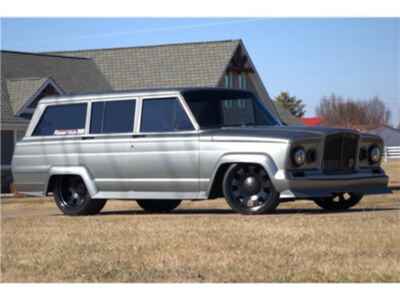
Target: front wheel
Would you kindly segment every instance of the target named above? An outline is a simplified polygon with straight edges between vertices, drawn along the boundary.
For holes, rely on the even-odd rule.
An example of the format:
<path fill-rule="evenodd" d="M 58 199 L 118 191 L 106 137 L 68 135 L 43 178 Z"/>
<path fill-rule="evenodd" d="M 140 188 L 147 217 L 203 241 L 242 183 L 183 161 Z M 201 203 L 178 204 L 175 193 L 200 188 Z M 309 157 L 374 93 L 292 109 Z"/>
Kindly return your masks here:
<path fill-rule="evenodd" d="M 92 199 L 89 194 L 85 185 L 85 184 L 80 176 L 71 175 L 73 176 L 63 176 L 57 179 L 54 190 L 53 192 L 56 204 L 63 213 L 67 215 L 91 215 L 99 213 L 105 205 L 107 201 L 106 199 Z"/>
<path fill-rule="evenodd" d="M 252 164 L 233 164 L 227 171 L 224 177 L 223 184 L 223 189 L 224 195 L 229 206 L 235 211 L 242 214 L 260 214 L 273 212 L 279 204 L 279 194 L 275 189 L 264 168 L 258 165 Z"/>
<path fill-rule="evenodd" d="M 181 200 L 136 200 L 137 203 L 144 211 L 154 213 L 160 213 L 169 212 L 173 210 L 179 206 L 181 202 Z"/>
<path fill-rule="evenodd" d="M 348 193 L 341 193 L 335 195 L 331 197 L 316 199 L 314 199 L 314 202 L 323 209 L 335 211 L 340 210 L 345 210 L 350 208 L 356 205 L 361 200 L 363 196 L 362 194 Z"/>

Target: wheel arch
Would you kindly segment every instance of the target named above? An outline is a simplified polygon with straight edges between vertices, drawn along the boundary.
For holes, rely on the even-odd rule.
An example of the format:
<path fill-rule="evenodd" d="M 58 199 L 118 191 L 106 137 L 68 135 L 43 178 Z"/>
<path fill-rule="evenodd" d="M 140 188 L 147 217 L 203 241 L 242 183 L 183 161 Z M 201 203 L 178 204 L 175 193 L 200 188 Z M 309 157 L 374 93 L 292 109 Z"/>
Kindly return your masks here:
<path fill-rule="evenodd" d="M 274 184 L 274 176 L 278 169 L 272 158 L 268 154 L 264 153 L 236 153 L 234 154 L 227 154 L 221 157 L 217 163 L 213 171 L 209 187 L 207 193 L 207 198 L 215 198 L 221 195 L 223 177 L 225 173 L 232 164 L 244 163 L 253 164 L 257 164 L 263 167 L 271 180 L 272 184 Z"/>
<path fill-rule="evenodd" d="M 46 196 L 51 191 L 54 186 L 56 178 L 60 176 L 73 175 L 80 176 L 85 184 L 88 191 L 92 198 L 97 192 L 97 188 L 94 181 L 85 167 L 79 166 L 75 166 L 73 167 L 50 167 L 49 174 L 44 191 Z"/>

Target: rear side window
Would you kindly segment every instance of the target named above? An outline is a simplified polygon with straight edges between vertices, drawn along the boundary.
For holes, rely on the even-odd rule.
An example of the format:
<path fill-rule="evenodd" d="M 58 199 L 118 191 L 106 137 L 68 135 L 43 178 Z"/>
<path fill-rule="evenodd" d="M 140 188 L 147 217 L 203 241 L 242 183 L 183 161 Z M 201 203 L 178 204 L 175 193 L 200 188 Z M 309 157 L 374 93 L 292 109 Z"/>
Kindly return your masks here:
<path fill-rule="evenodd" d="M 32 136 L 40 136 L 63 135 L 72 135 L 83 134 L 85 130 L 85 126 L 87 105 L 85 102 L 80 104 L 74 104 L 62 105 L 48 106 L 42 115 L 40 120 L 38 124 L 33 132 Z"/>
<path fill-rule="evenodd" d="M 188 117 L 177 98 L 165 98 L 161 99 L 147 99 L 143 100 L 143 104 L 141 124 L 141 132 L 168 132 L 175 131 L 194 130 L 193 126 Z"/>
<path fill-rule="evenodd" d="M 123 100 L 119 101 L 92 102 L 92 106 L 91 117 L 90 129 L 90 133 L 94 134 L 109 133 L 122 133 L 133 132 L 133 128 L 135 111 L 135 100 Z"/>

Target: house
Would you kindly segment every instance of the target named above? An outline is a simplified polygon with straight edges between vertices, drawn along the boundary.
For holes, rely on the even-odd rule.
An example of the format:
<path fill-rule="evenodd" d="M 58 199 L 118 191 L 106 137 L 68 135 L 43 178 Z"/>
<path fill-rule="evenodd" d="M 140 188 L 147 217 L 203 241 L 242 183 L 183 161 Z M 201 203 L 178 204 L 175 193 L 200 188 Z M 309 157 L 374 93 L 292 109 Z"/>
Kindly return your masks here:
<path fill-rule="evenodd" d="M 378 135 L 383 139 L 385 146 L 390 147 L 395 146 L 400 147 L 400 129 L 398 129 L 388 126 L 382 126 L 377 128 L 369 130 L 367 131 L 370 133 Z"/>
<path fill-rule="evenodd" d="M 1 51 L 1 160 L 2 182 L 2 193 L 6 190 L 12 180 L 10 166 L 15 143 L 23 136 L 35 108 L 40 100 L 45 96 L 75 93 L 130 90 L 135 89 L 173 87 L 227 87 L 248 89 L 254 92 L 277 117 L 279 115 L 242 41 L 238 40 L 176 44 L 152 46 L 71 51 L 51 53 L 32 53 L 9 51 Z M 283 121 L 289 125 L 292 121 L 280 108 Z"/>

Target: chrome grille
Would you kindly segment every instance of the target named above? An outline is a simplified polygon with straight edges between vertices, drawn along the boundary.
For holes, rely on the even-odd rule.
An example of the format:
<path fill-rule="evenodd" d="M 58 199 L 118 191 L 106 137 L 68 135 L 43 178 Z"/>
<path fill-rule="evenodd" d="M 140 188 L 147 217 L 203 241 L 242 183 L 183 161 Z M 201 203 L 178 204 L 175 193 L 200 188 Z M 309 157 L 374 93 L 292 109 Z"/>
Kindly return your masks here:
<path fill-rule="evenodd" d="M 327 173 L 333 173 L 352 172 L 355 166 L 357 153 L 359 135 L 352 133 L 336 133 L 338 134 L 333 134 L 326 137 L 325 144 L 323 160 L 323 171 Z"/>

